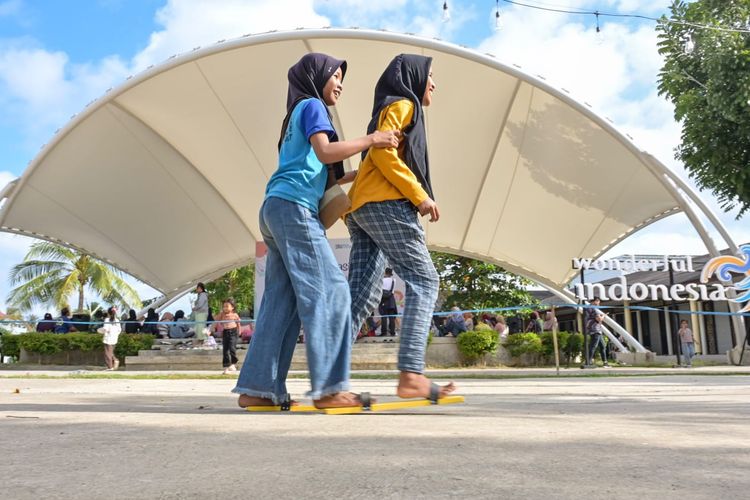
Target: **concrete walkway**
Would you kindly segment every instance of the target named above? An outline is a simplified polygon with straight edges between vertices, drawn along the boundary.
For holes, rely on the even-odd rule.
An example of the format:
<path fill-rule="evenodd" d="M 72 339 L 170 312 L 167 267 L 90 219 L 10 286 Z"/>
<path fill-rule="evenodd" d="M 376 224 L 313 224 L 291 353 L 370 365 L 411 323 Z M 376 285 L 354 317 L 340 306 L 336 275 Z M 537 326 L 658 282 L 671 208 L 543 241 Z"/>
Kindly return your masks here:
<path fill-rule="evenodd" d="M 231 390 L 234 380 L 37 379 L 8 377 L 19 372 L 0 371 L 0 417 L 4 458 L 0 462 L 0 499 L 94 499 L 157 498 L 162 499 L 305 498 L 634 498 L 716 499 L 747 498 L 750 491 L 750 377 L 741 367 L 734 376 L 701 376 L 699 371 L 668 376 L 594 378 L 458 379 L 459 389 L 468 401 L 462 405 L 418 408 L 407 411 L 346 416 L 307 414 L 250 414 L 237 409 Z M 353 389 L 370 391 L 382 401 L 393 397 L 393 380 L 354 380 Z M 300 398 L 310 382 L 296 378 L 289 383 L 290 391 Z M 697 369 L 706 372 L 729 366 Z"/>

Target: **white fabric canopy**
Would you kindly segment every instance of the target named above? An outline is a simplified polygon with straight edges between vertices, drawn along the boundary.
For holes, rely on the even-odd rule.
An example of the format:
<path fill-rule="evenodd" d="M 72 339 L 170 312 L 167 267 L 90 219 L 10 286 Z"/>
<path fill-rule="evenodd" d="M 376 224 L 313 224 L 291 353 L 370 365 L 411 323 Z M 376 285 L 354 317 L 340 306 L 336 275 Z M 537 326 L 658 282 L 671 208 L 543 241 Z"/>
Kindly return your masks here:
<path fill-rule="evenodd" d="M 486 55 L 435 40 L 377 31 L 322 29 L 252 35 L 173 58 L 133 78 L 90 105 L 54 136 L 8 193 L 0 213 L 0 229 L 62 242 L 108 261 L 167 295 L 251 261 L 260 235 L 257 217 L 267 180 L 276 168 L 276 145 L 286 104 L 286 70 L 306 52 L 324 52 L 348 60 L 349 68 L 334 116 L 343 139 L 362 136 L 370 117 L 374 84 L 390 59 L 401 51 L 431 56 L 437 89 L 426 115 L 433 185 L 442 217 L 437 224 L 424 223 L 430 248 L 484 259 L 550 286 L 563 287 L 575 273 L 571 268 L 572 257 L 596 257 L 634 231 L 678 210 L 681 204 L 665 173 L 666 169 L 587 107 L 539 79 Z M 340 221 L 328 232 L 331 238 L 349 237 Z"/>

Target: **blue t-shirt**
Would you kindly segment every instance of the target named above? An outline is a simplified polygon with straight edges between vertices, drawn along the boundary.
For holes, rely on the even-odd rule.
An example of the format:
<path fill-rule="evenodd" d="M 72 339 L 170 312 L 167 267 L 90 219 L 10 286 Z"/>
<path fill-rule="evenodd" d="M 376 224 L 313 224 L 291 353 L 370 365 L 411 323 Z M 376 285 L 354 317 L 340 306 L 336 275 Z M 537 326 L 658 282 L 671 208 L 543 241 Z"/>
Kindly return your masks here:
<path fill-rule="evenodd" d="M 317 157 L 308 139 L 316 133 L 327 132 L 330 138 L 334 130 L 323 102 L 318 99 L 311 98 L 302 101 L 293 110 L 279 154 L 279 167 L 269 180 L 266 190 L 266 198 L 275 197 L 297 203 L 317 214 L 319 202 L 324 193 L 328 174 L 327 170 Z"/>

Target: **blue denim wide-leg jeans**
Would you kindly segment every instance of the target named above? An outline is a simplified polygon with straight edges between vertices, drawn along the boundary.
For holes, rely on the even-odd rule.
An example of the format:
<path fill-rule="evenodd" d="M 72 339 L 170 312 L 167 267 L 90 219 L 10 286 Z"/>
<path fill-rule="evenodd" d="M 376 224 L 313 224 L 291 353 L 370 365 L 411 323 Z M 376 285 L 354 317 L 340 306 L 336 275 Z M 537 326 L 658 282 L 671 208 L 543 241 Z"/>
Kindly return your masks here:
<path fill-rule="evenodd" d="M 406 295 L 401 326 L 398 370 L 423 374 L 427 338 L 438 293 L 439 279 L 426 245 L 424 232 L 413 204 L 407 200 L 393 200 L 366 204 L 347 216 L 346 220 L 352 243 L 349 272 L 349 284 L 352 300 L 352 327 L 357 330 L 378 304 L 382 293 L 382 280 L 386 259 L 396 273 L 406 283 Z M 352 331 L 353 339 L 358 332 Z"/>
<path fill-rule="evenodd" d="M 268 249 L 266 264 L 265 288 L 253 336 L 236 385 L 232 392 L 258 397 L 269 398 L 278 403 L 287 396 L 286 381 L 301 324 L 304 328 L 306 353 L 312 388 L 308 395 L 314 400 L 349 388 L 351 337 L 350 295 L 346 280 L 336 261 L 322 225 L 316 215 L 299 204 L 270 196 L 262 205 L 260 217 L 260 229 Z"/>

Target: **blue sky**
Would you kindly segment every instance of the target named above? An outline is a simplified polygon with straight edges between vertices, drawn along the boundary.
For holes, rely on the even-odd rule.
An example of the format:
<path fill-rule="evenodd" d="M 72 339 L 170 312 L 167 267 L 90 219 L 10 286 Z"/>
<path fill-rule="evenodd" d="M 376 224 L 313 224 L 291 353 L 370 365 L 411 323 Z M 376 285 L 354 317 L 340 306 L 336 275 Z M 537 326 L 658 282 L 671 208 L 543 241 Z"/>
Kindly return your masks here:
<path fill-rule="evenodd" d="M 673 122 L 671 106 L 656 94 L 656 78 L 661 62 L 656 50 L 654 23 L 617 18 L 601 18 L 602 38 L 596 39 L 594 16 L 565 15 L 512 6 L 501 1 L 501 30 L 494 30 L 495 0 L 448 1 L 451 21 L 442 21 L 442 0 L 96 0 L 0 0 L 0 186 L 20 175 L 42 145 L 82 107 L 110 87 L 121 84 L 127 76 L 178 53 L 216 41 L 267 30 L 325 26 L 382 28 L 431 36 L 494 54 L 503 61 L 519 64 L 530 73 L 546 75 L 551 84 L 571 90 L 571 95 L 591 103 L 601 114 L 611 117 L 619 128 L 633 136 L 636 142 L 685 178 L 683 170 L 671 157 L 679 137 L 679 125 Z M 617 247 L 616 252 L 671 253 L 704 253 L 704 247 L 692 230 L 688 230 L 683 215 L 665 220 Z M 670 0 L 526 0 L 530 3 L 570 8 L 657 16 L 665 12 Z M 22 259 L 30 240 L 0 234 L 0 311 L 8 292 L 7 269 Z M 721 216 L 737 241 L 750 241 L 747 220 L 735 222 L 733 213 Z M 702 196 L 713 207 L 717 206 L 709 192 Z M 153 293 L 142 287 L 144 298 Z"/>

